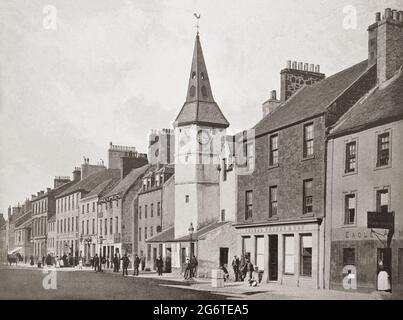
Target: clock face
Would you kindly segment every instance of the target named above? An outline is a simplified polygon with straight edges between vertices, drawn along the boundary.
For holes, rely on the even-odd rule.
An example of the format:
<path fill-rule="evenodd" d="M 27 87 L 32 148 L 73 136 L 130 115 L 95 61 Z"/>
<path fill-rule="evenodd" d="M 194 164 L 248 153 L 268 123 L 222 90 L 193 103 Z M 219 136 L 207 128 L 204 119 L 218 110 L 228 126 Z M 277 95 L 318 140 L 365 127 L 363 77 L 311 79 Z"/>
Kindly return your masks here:
<path fill-rule="evenodd" d="M 199 144 L 204 145 L 209 144 L 211 140 L 211 136 L 210 133 L 206 130 L 199 130 L 197 137 L 198 139 Z"/>

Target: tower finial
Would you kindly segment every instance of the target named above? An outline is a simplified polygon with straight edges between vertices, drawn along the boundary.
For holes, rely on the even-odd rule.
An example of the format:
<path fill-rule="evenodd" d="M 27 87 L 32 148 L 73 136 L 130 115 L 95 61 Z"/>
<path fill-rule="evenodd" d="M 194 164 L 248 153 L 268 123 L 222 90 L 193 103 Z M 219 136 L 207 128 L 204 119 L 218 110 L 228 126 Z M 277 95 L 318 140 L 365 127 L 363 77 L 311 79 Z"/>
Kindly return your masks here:
<path fill-rule="evenodd" d="M 194 17 L 197 19 L 197 23 L 196 27 L 197 31 L 197 35 L 199 35 L 199 21 L 201 17 L 201 14 L 198 14 L 194 13 Z"/>

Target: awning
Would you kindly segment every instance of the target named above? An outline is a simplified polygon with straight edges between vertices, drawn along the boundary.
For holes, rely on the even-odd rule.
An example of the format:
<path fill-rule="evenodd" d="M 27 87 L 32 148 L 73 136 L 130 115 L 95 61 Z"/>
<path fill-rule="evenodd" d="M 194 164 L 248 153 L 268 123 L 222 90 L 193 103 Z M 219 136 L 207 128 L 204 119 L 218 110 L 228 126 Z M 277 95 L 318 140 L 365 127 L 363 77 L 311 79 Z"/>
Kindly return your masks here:
<path fill-rule="evenodd" d="M 22 247 L 18 247 L 8 252 L 8 254 L 13 254 L 21 250 L 22 249 L 24 248 Z"/>

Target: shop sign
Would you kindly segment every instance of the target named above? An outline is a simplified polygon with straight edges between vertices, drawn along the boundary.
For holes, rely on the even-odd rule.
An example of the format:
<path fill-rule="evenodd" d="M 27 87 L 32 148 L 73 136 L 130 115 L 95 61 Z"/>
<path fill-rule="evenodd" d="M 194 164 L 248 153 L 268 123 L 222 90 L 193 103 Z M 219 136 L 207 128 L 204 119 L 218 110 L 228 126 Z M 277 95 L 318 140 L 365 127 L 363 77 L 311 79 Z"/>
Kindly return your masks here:
<path fill-rule="evenodd" d="M 384 229 L 390 229 L 388 230 L 394 229 L 394 212 L 369 212 L 371 211 L 367 212 L 367 227 L 371 229 L 371 228 Z"/>

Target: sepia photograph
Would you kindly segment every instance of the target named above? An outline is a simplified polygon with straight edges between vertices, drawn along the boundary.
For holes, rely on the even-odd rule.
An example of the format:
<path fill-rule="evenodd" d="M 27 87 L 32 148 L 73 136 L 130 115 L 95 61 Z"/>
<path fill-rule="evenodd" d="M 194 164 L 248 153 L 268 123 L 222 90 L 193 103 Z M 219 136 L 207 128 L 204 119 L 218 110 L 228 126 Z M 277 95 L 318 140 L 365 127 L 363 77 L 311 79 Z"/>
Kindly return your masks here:
<path fill-rule="evenodd" d="M 76 0 L 0 0 L 0 300 L 143 300 L 149 302 L 148 317 L 197 318 L 212 315 L 248 316 L 259 311 L 250 303 L 271 300 L 403 300 L 403 0 L 281 0 Z"/>

